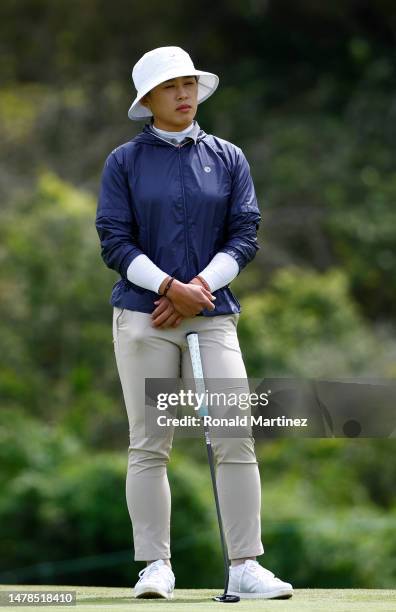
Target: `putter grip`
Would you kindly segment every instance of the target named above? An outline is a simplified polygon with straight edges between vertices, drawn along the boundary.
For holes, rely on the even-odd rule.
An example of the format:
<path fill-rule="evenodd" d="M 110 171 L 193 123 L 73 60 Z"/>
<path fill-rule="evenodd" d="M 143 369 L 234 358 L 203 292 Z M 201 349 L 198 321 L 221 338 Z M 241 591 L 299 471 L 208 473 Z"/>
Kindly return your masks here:
<path fill-rule="evenodd" d="M 186 334 L 187 341 L 189 348 L 195 385 L 197 394 L 205 394 L 206 391 L 201 358 L 200 354 L 198 334 L 197 332 L 191 331 Z M 203 416 L 208 415 L 208 408 L 204 402 L 198 412 L 198 416 Z"/>
<path fill-rule="evenodd" d="M 187 340 L 190 352 L 191 359 L 194 378 L 197 379 L 203 379 L 203 372 L 199 346 L 198 333 L 196 332 L 188 332 L 187 336 Z"/>

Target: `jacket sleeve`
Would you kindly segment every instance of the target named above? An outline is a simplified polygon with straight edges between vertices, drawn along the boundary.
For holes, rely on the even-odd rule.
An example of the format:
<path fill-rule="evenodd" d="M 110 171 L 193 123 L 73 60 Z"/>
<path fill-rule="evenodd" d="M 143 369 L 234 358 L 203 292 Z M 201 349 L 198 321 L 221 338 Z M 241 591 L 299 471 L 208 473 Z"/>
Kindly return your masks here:
<path fill-rule="evenodd" d="M 108 267 L 117 271 L 123 278 L 127 280 L 127 269 L 134 258 L 143 253 L 138 244 L 138 228 L 132 212 L 131 201 L 125 174 L 119 164 L 113 151 L 107 158 L 103 169 L 96 216 L 96 228 L 101 242 L 101 256 Z"/>
<path fill-rule="evenodd" d="M 226 240 L 219 252 L 229 253 L 237 262 L 239 267 L 239 272 L 255 257 L 256 253 L 260 248 L 257 238 L 257 233 L 261 220 L 261 216 L 256 197 L 253 182 L 250 171 L 250 167 L 241 149 L 237 147 L 237 158 L 232 177 L 232 187 L 229 208 L 227 215 L 227 226 L 225 232 Z"/>

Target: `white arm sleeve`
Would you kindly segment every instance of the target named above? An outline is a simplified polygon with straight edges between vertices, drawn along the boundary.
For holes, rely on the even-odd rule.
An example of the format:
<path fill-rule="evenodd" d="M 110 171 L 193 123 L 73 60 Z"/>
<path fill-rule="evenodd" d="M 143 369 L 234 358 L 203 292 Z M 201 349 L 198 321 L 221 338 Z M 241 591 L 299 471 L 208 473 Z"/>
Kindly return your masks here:
<path fill-rule="evenodd" d="M 239 273 L 239 267 L 237 261 L 230 255 L 223 252 L 218 252 L 212 259 L 204 270 L 199 273 L 208 284 L 212 293 L 213 292 L 231 282 Z"/>
<path fill-rule="evenodd" d="M 165 278 L 169 275 L 156 266 L 146 255 L 141 254 L 133 259 L 127 270 L 127 277 L 129 281 L 139 286 L 150 290 L 157 293 L 161 284 Z"/>

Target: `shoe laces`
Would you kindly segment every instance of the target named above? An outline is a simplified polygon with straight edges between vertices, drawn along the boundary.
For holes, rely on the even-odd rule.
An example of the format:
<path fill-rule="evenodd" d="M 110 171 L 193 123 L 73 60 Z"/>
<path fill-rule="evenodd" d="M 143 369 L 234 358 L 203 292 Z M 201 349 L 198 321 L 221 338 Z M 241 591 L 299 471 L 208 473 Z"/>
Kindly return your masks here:
<path fill-rule="evenodd" d="M 160 574 L 161 572 L 161 568 L 167 565 L 165 564 L 158 564 L 158 562 L 154 562 L 139 571 L 138 576 L 139 574 L 139 580 L 143 580 L 142 579 L 154 574 Z"/>
<path fill-rule="evenodd" d="M 251 561 L 248 566 L 248 570 L 255 576 L 260 579 L 267 578 L 265 579 L 271 578 L 276 580 L 280 580 L 276 578 L 275 577 L 274 573 L 260 565 L 257 561 Z"/>

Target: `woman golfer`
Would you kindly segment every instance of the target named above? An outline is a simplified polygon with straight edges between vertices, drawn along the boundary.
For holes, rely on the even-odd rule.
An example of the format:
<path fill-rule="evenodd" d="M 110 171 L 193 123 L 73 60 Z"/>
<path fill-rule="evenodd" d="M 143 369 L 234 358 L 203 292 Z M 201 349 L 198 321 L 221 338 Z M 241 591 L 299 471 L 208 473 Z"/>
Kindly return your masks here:
<path fill-rule="evenodd" d="M 105 265 L 121 274 L 112 291 L 114 351 L 129 421 L 129 439 L 126 496 L 133 529 L 135 560 L 147 561 L 134 590 L 135 597 L 173 597 L 175 578 L 171 568 L 170 533 L 171 498 L 167 470 L 174 430 L 169 428 L 166 435 L 148 435 L 145 426 L 145 378 L 194 378 L 185 333 L 193 328 L 199 335 L 206 390 L 211 391 L 211 378 L 227 383 L 230 390 L 235 390 L 235 381 L 245 381 L 244 390 L 250 390 L 237 335 L 240 306 L 228 285 L 254 257 L 258 248 L 257 231 L 261 219 L 248 163 L 241 149 L 226 140 L 205 133 L 194 119 L 198 105 L 215 92 L 219 81 L 217 75 L 196 69 L 189 55 L 180 47 L 166 46 L 145 53 L 133 68 L 132 77 L 138 93 L 127 114 L 131 120 L 146 120 L 143 130 L 131 140 L 117 147 L 107 157 L 103 171 L 96 220 Z M 256 561 L 256 556 L 263 554 L 260 519 L 261 489 L 253 436 L 219 437 L 211 439 L 216 466 L 216 479 L 227 546 L 231 562 L 228 592 L 243 598 L 291 597 L 292 585 L 282 581 Z"/>

